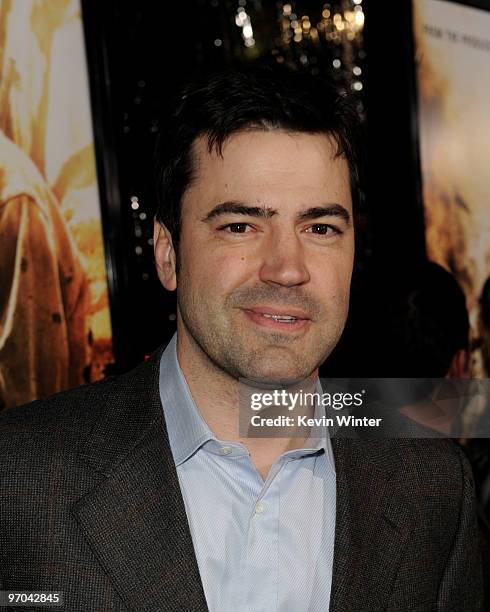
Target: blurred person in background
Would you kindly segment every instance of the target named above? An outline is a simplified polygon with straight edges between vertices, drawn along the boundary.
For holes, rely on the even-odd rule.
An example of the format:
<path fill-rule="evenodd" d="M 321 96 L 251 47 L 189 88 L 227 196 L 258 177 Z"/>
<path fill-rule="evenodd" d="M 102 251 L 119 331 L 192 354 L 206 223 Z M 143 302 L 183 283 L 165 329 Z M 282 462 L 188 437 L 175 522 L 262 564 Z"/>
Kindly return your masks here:
<path fill-rule="evenodd" d="M 482 290 L 479 302 L 480 309 L 479 324 L 479 332 L 483 363 L 487 377 L 490 377 L 490 276 L 485 282 Z"/>
<path fill-rule="evenodd" d="M 467 441 L 465 449 L 472 464 L 478 501 L 480 527 L 482 535 L 485 587 L 486 600 L 490 603 L 490 440 L 486 438 L 475 438 Z M 481 349 L 483 362 L 487 377 L 490 377 L 490 277 L 484 283 L 480 297 L 479 330 L 479 336 L 476 347 Z M 487 398 L 483 413 L 477 426 L 489 432 L 490 426 L 490 398 Z"/>
<path fill-rule="evenodd" d="M 464 407 L 464 399 L 455 395 L 454 399 L 437 400 L 437 379 L 467 379 L 470 375 L 469 364 L 470 325 L 464 293 L 453 276 L 439 264 L 428 262 L 416 267 L 410 276 L 404 279 L 402 294 L 395 298 L 391 311 L 387 318 L 384 336 L 386 345 L 382 342 L 387 359 L 383 366 L 384 377 L 403 377 L 415 379 L 434 379 L 419 387 L 423 397 L 415 397 L 410 405 L 402 407 L 401 412 L 423 425 L 447 435 L 462 429 L 461 414 Z M 424 389 L 431 390 L 426 396 Z M 442 383 L 444 390 L 448 384 Z"/>

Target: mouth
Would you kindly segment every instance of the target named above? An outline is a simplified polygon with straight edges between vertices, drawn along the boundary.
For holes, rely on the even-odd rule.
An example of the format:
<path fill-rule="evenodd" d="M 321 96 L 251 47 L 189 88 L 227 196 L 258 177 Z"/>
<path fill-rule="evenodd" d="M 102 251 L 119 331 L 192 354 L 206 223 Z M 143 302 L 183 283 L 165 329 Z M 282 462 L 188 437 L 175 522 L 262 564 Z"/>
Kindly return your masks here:
<path fill-rule="evenodd" d="M 306 327 L 311 320 L 307 313 L 293 308 L 289 309 L 269 307 L 255 307 L 242 310 L 250 320 L 261 327 L 284 331 L 297 331 Z"/>

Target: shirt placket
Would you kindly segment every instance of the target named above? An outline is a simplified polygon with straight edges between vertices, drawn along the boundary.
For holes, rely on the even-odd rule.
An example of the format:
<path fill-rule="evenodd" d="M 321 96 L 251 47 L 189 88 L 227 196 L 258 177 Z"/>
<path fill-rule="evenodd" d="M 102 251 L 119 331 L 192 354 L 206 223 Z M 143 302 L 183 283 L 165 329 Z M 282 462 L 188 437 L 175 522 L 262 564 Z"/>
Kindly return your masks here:
<path fill-rule="evenodd" d="M 270 612 L 277 609 L 279 581 L 279 518 L 281 473 L 286 461 L 282 459 L 272 466 L 270 473 L 252 507 L 247 530 L 242 563 L 243 585 L 240 612 Z"/>

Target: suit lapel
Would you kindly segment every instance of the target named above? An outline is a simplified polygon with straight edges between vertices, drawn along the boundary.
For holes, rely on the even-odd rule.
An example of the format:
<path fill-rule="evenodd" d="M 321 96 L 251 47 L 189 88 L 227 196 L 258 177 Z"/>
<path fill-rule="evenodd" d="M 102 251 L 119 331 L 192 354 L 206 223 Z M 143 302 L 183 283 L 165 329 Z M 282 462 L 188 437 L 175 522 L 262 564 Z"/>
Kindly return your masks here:
<path fill-rule="evenodd" d="M 130 609 L 146 611 L 185 609 L 204 612 L 207 608 L 177 475 L 168 440 L 158 388 L 158 370 L 161 350 L 150 359 L 132 372 L 112 383 L 112 393 L 107 393 L 107 401 L 91 434 L 80 449 L 80 458 L 105 478 L 73 507 L 72 512 L 96 557 L 121 597 Z"/>
<path fill-rule="evenodd" d="M 385 609 L 396 577 L 401 557 L 412 526 L 411 518 L 413 514 L 410 504 L 397 484 L 395 477 L 401 459 L 393 449 L 396 440 L 359 440 L 333 439 L 332 444 L 334 451 L 337 475 L 337 506 L 334 556 L 330 612 L 347 612 L 361 609 L 367 612 Z"/>

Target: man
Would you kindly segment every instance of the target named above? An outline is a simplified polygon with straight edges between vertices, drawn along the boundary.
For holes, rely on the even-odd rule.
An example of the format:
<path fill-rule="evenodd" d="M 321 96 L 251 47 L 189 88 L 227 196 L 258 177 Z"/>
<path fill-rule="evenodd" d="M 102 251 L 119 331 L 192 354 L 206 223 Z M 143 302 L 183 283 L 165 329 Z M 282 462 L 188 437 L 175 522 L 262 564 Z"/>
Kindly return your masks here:
<path fill-rule="evenodd" d="M 325 428 L 321 436 L 253 438 L 241 435 L 238 424 L 239 379 L 258 385 L 314 380 L 318 367 L 338 342 L 347 316 L 354 251 L 354 204 L 359 197 L 355 115 L 347 102 L 328 84 L 295 73 L 254 70 L 222 74 L 187 88 L 180 98 L 158 152 L 160 203 L 155 222 L 155 256 L 159 279 L 168 290 L 178 290 L 177 334 L 167 348 L 127 375 L 77 389 L 11 412 L 2 421 L 0 535 L 2 588 L 64 591 L 68 610 L 199 610 L 280 611 L 481 610 L 481 579 L 476 540 L 472 482 L 468 465 L 462 454 L 447 440 L 331 440 Z"/>

